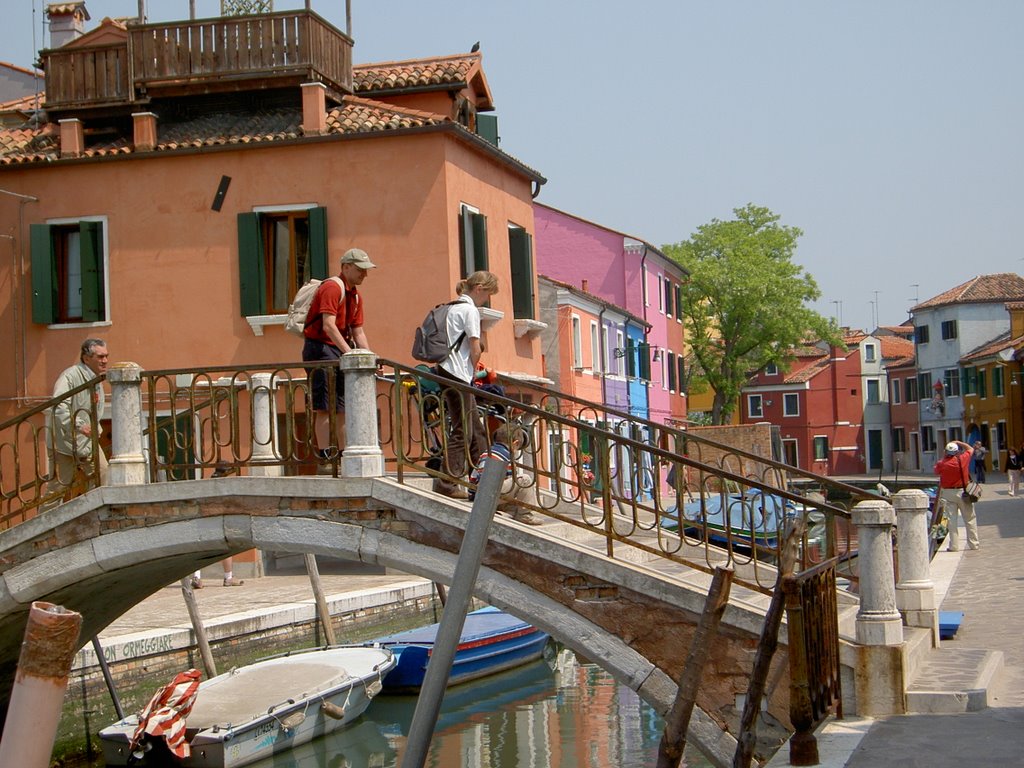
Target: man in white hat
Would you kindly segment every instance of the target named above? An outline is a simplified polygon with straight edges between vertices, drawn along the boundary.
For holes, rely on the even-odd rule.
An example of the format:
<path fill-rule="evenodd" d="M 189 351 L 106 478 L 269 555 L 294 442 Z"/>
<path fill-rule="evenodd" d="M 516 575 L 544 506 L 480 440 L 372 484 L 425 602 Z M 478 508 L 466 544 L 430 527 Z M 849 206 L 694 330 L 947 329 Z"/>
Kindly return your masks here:
<path fill-rule="evenodd" d="M 337 365 L 341 355 L 357 348 L 369 349 L 364 327 L 363 304 L 358 289 L 371 269 L 376 267 L 364 250 L 352 247 L 341 256 L 339 279 L 327 279 L 321 283 L 311 303 L 304 332 L 305 339 L 302 354 L 303 361 L 335 361 L 329 369 L 322 367 L 307 369 L 315 418 L 314 426 L 319 458 L 328 459 L 345 446 L 343 417 L 339 415 L 337 422 L 338 440 L 333 444 L 329 431 L 330 386 L 329 371 L 335 391 L 335 411 L 341 415 L 345 407 L 344 380 Z"/>
<path fill-rule="evenodd" d="M 963 495 L 968 483 L 969 475 L 968 470 L 974 449 L 968 444 L 954 439 L 946 445 L 944 455 L 934 466 L 934 473 L 939 476 L 939 497 L 936 503 L 944 503 L 948 514 L 948 551 L 957 551 L 958 545 L 957 510 L 963 518 L 967 532 L 967 544 L 972 551 L 980 548 L 974 503 Z"/>

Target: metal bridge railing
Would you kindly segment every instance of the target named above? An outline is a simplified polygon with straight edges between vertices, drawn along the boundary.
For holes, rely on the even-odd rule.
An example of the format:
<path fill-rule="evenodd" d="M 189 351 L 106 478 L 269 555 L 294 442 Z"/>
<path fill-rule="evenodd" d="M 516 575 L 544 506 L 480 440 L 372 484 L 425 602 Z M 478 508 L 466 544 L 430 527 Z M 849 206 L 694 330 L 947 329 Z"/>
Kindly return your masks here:
<path fill-rule="evenodd" d="M 90 391 L 105 378 L 100 376 L 38 405 L 23 413 L 0 424 L 0 529 L 9 528 L 36 514 L 40 509 L 47 509 L 100 485 L 100 424 L 98 404 L 92 397 L 84 398 L 78 397 L 81 393 Z M 65 463 L 74 469 L 68 475 L 58 476 L 56 462 L 58 451 L 66 456 Z M 63 432 L 71 439 L 59 440 L 54 426 L 55 422 L 63 422 Z M 88 436 L 81 431 L 83 425 L 88 425 Z M 89 403 L 83 408 L 82 401 Z"/>

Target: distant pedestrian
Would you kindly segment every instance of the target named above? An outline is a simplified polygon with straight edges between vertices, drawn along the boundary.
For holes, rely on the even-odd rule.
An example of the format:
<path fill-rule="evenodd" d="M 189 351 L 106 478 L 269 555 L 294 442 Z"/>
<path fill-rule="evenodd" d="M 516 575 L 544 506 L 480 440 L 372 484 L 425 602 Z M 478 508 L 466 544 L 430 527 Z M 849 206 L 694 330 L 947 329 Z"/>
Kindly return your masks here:
<path fill-rule="evenodd" d="M 972 466 L 975 479 L 979 484 L 985 483 L 985 457 L 988 452 L 979 439 L 979 441 L 974 442 L 973 451 Z"/>
<path fill-rule="evenodd" d="M 1007 455 L 1006 468 L 1008 476 L 1009 488 L 1009 496 L 1018 496 L 1021 474 L 1021 470 L 1024 469 L 1024 454 L 1012 447 L 1008 449 Z"/>
<path fill-rule="evenodd" d="M 980 549 L 974 502 L 963 496 L 968 484 L 968 467 L 971 462 L 974 450 L 969 444 L 953 440 L 945 446 L 945 455 L 934 465 L 934 473 L 939 476 L 939 501 L 944 504 L 948 517 L 948 551 L 958 551 L 958 538 L 957 511 L 963 517 L 967 533 L 968 547 L 973 550 Z"/>

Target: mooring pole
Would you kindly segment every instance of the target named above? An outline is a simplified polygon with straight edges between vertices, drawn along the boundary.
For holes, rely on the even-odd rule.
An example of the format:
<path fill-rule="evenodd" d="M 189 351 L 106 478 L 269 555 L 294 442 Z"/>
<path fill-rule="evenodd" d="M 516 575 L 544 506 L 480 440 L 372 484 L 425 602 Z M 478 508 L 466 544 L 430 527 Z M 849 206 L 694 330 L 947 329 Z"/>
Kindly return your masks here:
<path fill-rule="evenodd" d="M 469 518 L 440 624 L 411 723 L 401 768 L 422 768 L 425 762 L 433 731 L 436 725 L 441 705 L 486 545 L 488 531 L 496 509 L 502 483 L 505 479 L 508 462 L 493 456 L 485 460 L 484 469 Z"/>
<path fill-rule="evenodd" d="M 683 755 L 688 727 L 696 699 L 702 674 L 730 595 L 733 572 L 730 568 L 716 567 L 703 612 L 684 666 L 675 701 L 666 721 L 665 729 L 659 748 L 657 768 L 677 768 Z"/>
<path fill-rule="evenodd" d="M 209 644 L 205 627 L 200 616 L 196 599 L 190 583 L 191 576 L 187 576 L 181 580 L 182 592 L 196 638 L 199 651 L 208 679 L 217 676 L 216 667 Z"/>
<path fill-rule="evenodd" d="M 308 573 L 314 594 L 319 618 L 324 631 L 325 639 L 328 645 L 336 645 L 336 641 L 329 610 L 319 573 L 315 555 L 311 553 L 304 554 L 306 568 Z"/>
<path fill-rule="evenodd" d="M 102 647 L 99 641 L 98 636 L 94 636 L 91 642 L 96 656 L 116 713 L 119 719 L 123 719 L 125 715 L 117 693 L 115 685 Z"/>
<path fill-rule="evenodd" d="M 81 615 L 51 603 L 36 601 L 30 609 L 0 745 L 0 765 L 22 768 L 45 768 L 49 765 L 59 722 L 71 664 L 78 646 L 78 638 L 82 620 Z"/>

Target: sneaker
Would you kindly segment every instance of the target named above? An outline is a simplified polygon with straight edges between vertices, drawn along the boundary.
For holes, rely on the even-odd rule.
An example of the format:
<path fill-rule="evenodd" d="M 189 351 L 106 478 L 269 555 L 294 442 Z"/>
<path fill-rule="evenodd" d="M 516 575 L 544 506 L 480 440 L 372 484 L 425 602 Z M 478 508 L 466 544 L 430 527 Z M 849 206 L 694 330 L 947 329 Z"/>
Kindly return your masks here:
<path fill-rule="evenodd" d="M 202 589 L 203 585 L 201 579 L 193 576 L 190 581 L 190 587 L 194 590 Z"/>
<path fill-rule="evenodd" d="M 516 512 L 512 515 L 512 519 L 523 524 L 534 526 L 539 526 L 544 524 L 544 519 L 530 510 Z"/>
<path fill-rule="evenodd" d="M 224 578 L 223 581 L 223 587 L 236 587 L 244 585 L 244 580 L 232 578 Z"/>

